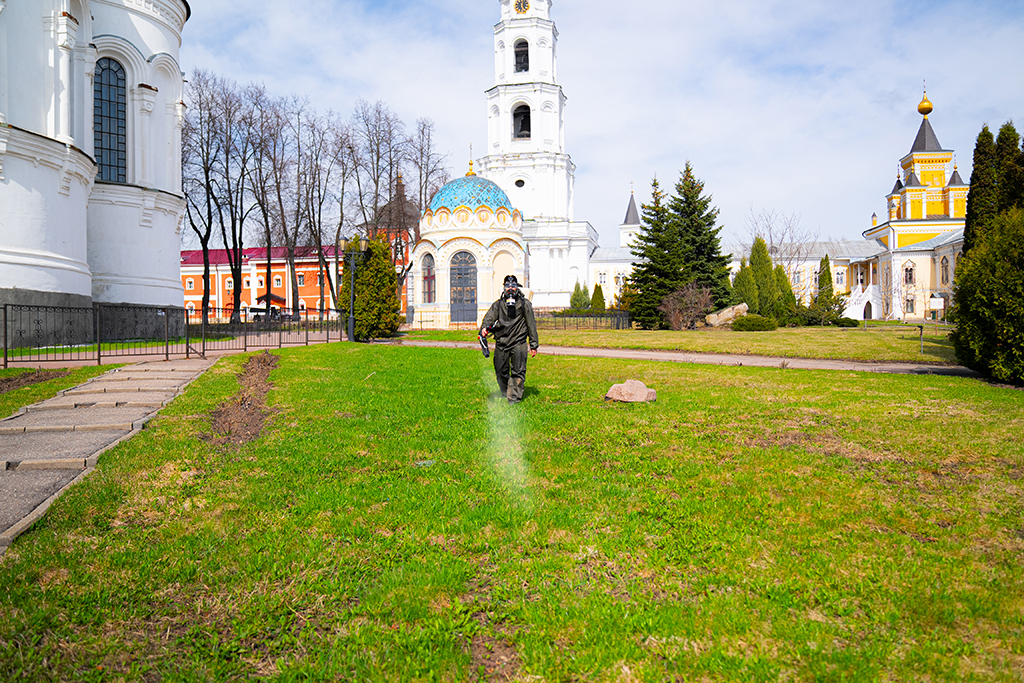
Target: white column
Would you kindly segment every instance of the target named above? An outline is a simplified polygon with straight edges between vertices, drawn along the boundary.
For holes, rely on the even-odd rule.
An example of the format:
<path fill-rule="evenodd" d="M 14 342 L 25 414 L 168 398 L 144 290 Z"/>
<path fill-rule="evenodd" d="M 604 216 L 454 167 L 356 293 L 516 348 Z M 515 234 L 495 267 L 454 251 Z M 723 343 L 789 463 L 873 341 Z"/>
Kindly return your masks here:
<path fill-rule="evenodd" d="M 153 169 L 151 169 L 153 154 L 150 128 L 151 124 L 151 116 L 155 107 L 156 89 L 145 84 L 141 84 L 133 90 L 139 114 L 138 120 L 139 124 L 135 138 L 137 168 L 135 182 L 145 187 L 151 187 L 153 183 Z M 134 181 L 130 177 L 129 182 Z"/>
<path fill-rule="evenodd" d="M 64 12 L 57 17 L 56 27 L 57 53 L 57 77 L 54 84 L 57 106 L 57 114 L 56 139 L 69 144 L 74 144 L 71 117 L 72 87 L 72 53 L 75 46 L 78 22 Z"/>
<path fill-rule="evenodd" d="M 6 6 L 6 0 L 0 0 L 0 124 L 7 123 L 9 78 L 8 73 L 8 46 L 9 42 L 7 32 L 7 27 L 8 19 L 4 16 L 3 12 Z"/>
<path fill-rule="evenodd" d="M 168 117 L 173 123 L 171 134 L 170 156 L 167 162 L 167 174 L 166 183 L 168 191 L 182 193 L 182 184 L 181 180 L 182 172 L 181 165 L 182 143 L 182 132 L 185 113 L 185 104 L 180 101 L 173 103 L 167 103 Z"/>

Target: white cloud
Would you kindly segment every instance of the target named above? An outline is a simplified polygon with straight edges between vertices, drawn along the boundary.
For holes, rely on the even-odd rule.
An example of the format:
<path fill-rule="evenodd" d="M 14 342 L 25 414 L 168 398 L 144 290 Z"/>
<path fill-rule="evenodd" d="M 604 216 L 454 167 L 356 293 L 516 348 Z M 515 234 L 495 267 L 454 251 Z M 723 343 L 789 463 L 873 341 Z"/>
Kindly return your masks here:
<path fill-rule="evenodd" d="M 957 151 L 962 175 L 968 179 L 974 140 L 983 122 L 996 127 L 1023 111 L 1024 9 L 1017 2 L 939 0 L 924 7 L 888 0 L 842 3 L 805 0 L 722 0 L 712 4 L 668 0 L 555 0 L 553 15 L 559 29 L 559 79 L 567 95 L 567 150 L 577 165 L 576 218 L 591 221 L 601 232 L 604 246 L 615 245 L 632 180 L 642 201 L 654 174 L 670 187 L 688 158 L 719 206 L 727 235 L 743 236 L 749 211 L 763 208 L 802 215 L 803 223 L 829 237 L 855 239 L 869 226 L 872 212 L 881 213 L 900 158 L 908 152 L 921 120 L 916 111 L 924 78 L 936 108 L 931 120 L 942 145 Z M 469 143 L 482 150 L 487 139 L 483 91 L 493 83 L 493 25 L 500 18 L 497 0 L 453 0 L 441 4 L 406 0 L 314 0 L 297 4 L 254 0 L 240 13 L 237 3 L 213 0 L 196 6 L 184 34 L 183 67 L 203 67 L 240 81 L 261 80 L 276 92 L 305 94 L 316 107 L 348 113 L 357 99 L 384 100 L 411 125 L 419 116 L 433 118 L 456 174 L 465 169 Z"/>

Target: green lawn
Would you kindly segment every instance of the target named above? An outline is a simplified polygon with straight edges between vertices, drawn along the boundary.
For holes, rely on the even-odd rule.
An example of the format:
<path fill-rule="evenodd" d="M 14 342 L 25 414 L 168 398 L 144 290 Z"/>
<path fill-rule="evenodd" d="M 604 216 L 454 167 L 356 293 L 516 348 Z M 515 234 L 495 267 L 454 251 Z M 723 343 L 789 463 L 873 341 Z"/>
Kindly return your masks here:
<path fill-rule="evenodd" d="M 92 366 L 70 370 L 68 376 L 61 378 L 55 378 L 33 385 L 24 387 L 8 392 L 0 394 L 0 419 L 7 417 L 17 412 L 21 408 L 53 397 L 61 391 L 77 386 L 91 378 L 120 367 L 119 365 L 107 365 L 102 367 Z M 29 369 L 11 369 L 0 369 L 0 378 L 10 377 L 34 371 Z"/>
<path fill-rule="evenodd" d="M 914 326 L 872 324 L 869 328 L 806 327 L 800 328 L 783 328 L 773 332 L 735 332 L 729 329 L 702 328 L 694 331 L 591 330 L 538 329 L 542 345 L 632 349 L 649 349 L 707 353 L 741 354 L 795 358 L 813 358 L 875 362 L 890 361 L 952 364 L 956 362 L 951 342 L 945 329 L 925 326 L 923 354 L 918 328 Z M 408 333 L 408 338 L 475 342 L 476 332 L 471 331 L 414 331 Z"/>
<path fill-rule="evenodd" d="M 512 407 L 495 395 L 492 369 L 479 353 L 460 350 L 338 344 L 281 351 L 270 400 L 276 410 L 262 439 L 233 451 L 201 441 L 211 410 L 235 391 L 244 356 L 223 359 L 137 437 L 104 455 L 99 471 L 57 502 L 45 519 L 12 546 L 0 567 L 0 681 L 282 680 L 765 681 L 1019 681 L 1024 675 L 1024 393 L 961 378 L 682 365 L 540 356 L 530 361 L 526 401 Z M 602 401 L 610 384 L 636 378 L 659 390 L 655 404 L 627 405 Z"/>

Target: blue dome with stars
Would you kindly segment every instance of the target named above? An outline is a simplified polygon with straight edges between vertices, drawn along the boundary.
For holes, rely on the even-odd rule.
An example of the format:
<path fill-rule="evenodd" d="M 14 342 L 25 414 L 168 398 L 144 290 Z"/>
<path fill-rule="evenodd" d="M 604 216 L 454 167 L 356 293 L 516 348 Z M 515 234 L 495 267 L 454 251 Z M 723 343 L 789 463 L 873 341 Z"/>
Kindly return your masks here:
<path fill-rule="evenodd" d="M 494 182 L 473 174 L 462 177 L 450 182 L 437 192 L 430 204 L 429 210 L 434 213 L 443 208 L 453 211 L 462 206 L 474 211 L 483 206 L 494 212 L 501 208 L 514 210 L 506 193 Z"/>

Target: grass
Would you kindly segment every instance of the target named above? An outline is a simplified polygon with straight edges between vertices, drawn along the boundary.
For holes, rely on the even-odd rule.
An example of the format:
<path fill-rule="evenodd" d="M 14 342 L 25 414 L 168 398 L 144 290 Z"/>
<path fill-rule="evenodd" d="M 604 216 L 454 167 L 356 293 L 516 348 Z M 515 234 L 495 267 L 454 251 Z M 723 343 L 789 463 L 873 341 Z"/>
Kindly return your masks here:
<path fill-rule="evenodd" d="M 956 362 L 948 333 L 925 326 L 924 353 L 921 353 L 921 340 L 916 326 L 872 325 L 866 329 L 825 327 L 784 328 L 772 332 L 737 332 L 727 329 L 701 329 L 694 331 L 590 330 L 538 330 L 542 345 L 629 349 L 649 349 L 701 353 L 755 355 L 794 358 L 812 358 L 874 362 L 912 362 L 952 364 Z M 409 338 L 449 341 L 475 341 L 475 331 L 416 331 L 408 333 Z"/>
<path fill-rule="evenodd" d="M 70 375 L 60 378 L 56 378 L 0 394 L 0 418 L 7 417 L 15 413 L 21 408 L 53 397 L 61 391 L 77 386 L 91 378 L 121 366 L 115 365 L 107 365 L 102 367 L 92 366 L 69 370 Z M 0 377 L 10 377 L 34 371 L 26 369 L 0 369 Z"/>
<path fill-rule="evenodd" d="M 270 426 L 260 439 L 237 450 L 218 449 L 200 439 L 214 407 L 236 391 L 244 356 L 223 359 L 134 439 L 105 454 L 98 472 L 67 494 L 0 562 L 0 680 L 356 680 L 377 681 L 542 680 L 547 681 L 778 680 L 1019 681 L 1024 674 L 1024 452 L 1024 395 L 969 379 L 665 364 L 543 356 L 530 360 L 526 401 L 514 408 L 493 394 L 493 373 L 479 353 L 451 349 L 331 345 L 281 351 Z M 610 383 L 636 378 L 659 390 L 655 404 L 610 404 L 602 398 Z"/>

